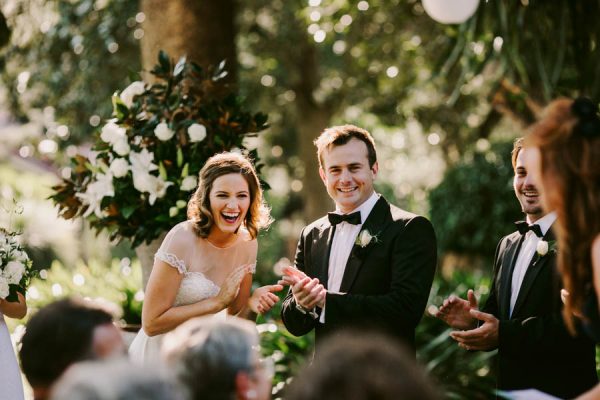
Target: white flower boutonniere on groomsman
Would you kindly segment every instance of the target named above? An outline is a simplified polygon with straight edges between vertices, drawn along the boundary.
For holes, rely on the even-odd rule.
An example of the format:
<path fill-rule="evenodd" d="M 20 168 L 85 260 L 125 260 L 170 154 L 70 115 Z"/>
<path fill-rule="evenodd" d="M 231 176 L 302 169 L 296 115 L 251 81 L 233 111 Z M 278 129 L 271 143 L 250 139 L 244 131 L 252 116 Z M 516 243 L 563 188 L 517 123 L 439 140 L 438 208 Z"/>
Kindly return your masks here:
<path fill-rule="evenodd" d="M 367 247 L 372 241 L 377 244 L 378 240 L 377 235 L 373 235 L 366 229 L 363 230 L 362 231 L 361 230 L 356 239 L 355 244 L 363 248 Z"/>
<path fill-rule="evenodd" d="M 553 241 L 548 242 L 543 240 L 540 240 L 537 245 L 536 250 L 537 254 L 541 257 L 545 256 L 549 252 L 556 252 L 555 246 L 557 242 Z"/>

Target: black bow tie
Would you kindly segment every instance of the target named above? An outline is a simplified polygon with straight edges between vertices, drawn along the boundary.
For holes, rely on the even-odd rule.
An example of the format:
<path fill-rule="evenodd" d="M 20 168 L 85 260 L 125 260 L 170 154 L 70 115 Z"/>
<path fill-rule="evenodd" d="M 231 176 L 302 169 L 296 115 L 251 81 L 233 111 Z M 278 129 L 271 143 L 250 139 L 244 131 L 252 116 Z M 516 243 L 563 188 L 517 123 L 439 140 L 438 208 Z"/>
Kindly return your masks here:
<path fill-rule="evenodd" d="M 523 235 L 527 233 L 528 231 L 532 231 L 535 235 L 542 239 L 543 235 L 541 228 L 538 224 L 534 224 L 530 225 L 525 221 L 517 221 L 519 222 L 515 222 L 515 224 L 520 234 Z"/>
<path fill-rule="evenodd" d="M 357 225 L 361 224 L 361 215 L 359 211 L 349 214 L 328 213 L 328 218 L 331 225 L 336 225 L 344 221 L 350 224 Z"/>

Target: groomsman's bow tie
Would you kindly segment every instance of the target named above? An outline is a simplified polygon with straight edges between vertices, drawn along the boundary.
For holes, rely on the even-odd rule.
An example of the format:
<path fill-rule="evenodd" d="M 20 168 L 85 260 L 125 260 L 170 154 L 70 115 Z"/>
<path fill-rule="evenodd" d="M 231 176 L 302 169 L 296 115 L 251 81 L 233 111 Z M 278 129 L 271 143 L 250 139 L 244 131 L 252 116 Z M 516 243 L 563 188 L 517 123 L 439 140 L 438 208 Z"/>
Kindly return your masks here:
<path fill-rule="evenodd" d="M 530 225 L 525 221 L 517 221 L 519 222 L 515 222 L 515 224 L 520 234 L 523 235 L 527 233 L 528 231 L 532 231 L 534 234 L 540 238 L 544 237 L 543 236 L 542 230 L 538 224 L 534 224 Z"/>
<path fill-rule="evenodd" d="M 357 225 L 361 224 L 361 215 L 360 211 L 349 214 L 343 214 L 331 213 L 333 212 L 328 213 L 328 218 L 331 225 L 336 225 L 344 221 L 350 224 Z"/>

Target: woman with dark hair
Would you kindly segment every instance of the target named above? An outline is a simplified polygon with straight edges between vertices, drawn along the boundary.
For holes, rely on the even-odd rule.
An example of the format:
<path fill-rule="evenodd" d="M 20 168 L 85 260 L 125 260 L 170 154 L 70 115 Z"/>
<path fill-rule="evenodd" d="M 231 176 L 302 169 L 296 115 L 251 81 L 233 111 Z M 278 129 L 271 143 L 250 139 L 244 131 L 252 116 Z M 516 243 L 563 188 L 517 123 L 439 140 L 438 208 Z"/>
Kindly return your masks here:
<path fill-rule="evenodd" d="M 552 102 L 547 108 L 543 116 L 532 128 L 524 144 L 532 149 L 525 161 L 528 169 L 535 177 L 540 189 L 544 208 L 555 211 L 557 215 L 555 226 L 558 242 L 557 262 L 562 275 L 565 297 L 564 318 L 570 331 L 575 335 L 577 322 L 582 321 L 583 328 L 596 342 L 600 342 L 600 235 L 600 121 L 597 104 L 586 98 L 571 99 L 561 98 Z M 585 395 L 581 398 L 599 398 L 600 386 Z"/>
<path fill-rule="evenodd" d="M 268 226 L 271 221 L 268 209 L 264 203 L 260 183 L 254 168 L 247 158 L 237 153 L 221 153 L 210 158 L 200 172 L 198 187 L 188 205 L 188 220 L 177 225 L 168 233 L 155 256 L 155 262 L 147 285 L 142 314 L 142 328 L 130 347 L 130 354 L 133 360 L 140 363 L 158 361 L 162 335 L 193 317 L 217 314 L 223 316 L 227 314 L 247 316 L 251 313 L 265 313 L 279 300 L 273 292 L 283 290 L 281 285 L 273 285 L 257 288 L 251 296 L 252 273 L 255 269 L 257 250 L 256 238 L 260 229 Z"/>

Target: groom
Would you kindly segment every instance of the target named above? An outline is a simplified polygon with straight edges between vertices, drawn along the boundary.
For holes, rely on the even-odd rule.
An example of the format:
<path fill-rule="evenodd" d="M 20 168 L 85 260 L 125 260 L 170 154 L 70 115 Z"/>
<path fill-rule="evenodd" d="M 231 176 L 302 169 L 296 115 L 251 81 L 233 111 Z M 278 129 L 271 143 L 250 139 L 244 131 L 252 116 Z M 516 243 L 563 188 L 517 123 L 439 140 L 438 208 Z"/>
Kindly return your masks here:
<path fill-rule="evenodd" d="M 354 327 L 380 330 L 397 338 L 414 348 L 414 331 L 423 313 L 429 294 L 436 266 L 436 240 L 432 226 L 427 219 L 400 209 L 390 204 L 372 188 L 378 169 L 374 140 L 368 131 L 351 125 L 327 128 L 315 141 L 320 165 L 319 172 L 329 195 L 335 203 L 336 210 L 312 223 L 303 229 L 297 248 L 294 267 L 285 267 L 283 283 L 290 285 L 290 290 L 283 304 L 282 319 L 287 329 L 296 336 L 305 335 L 315 328 L 317 345 L 322 337 L 341 328 Z"/>

